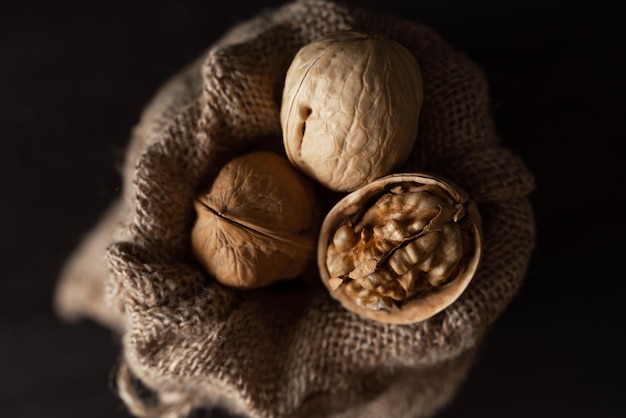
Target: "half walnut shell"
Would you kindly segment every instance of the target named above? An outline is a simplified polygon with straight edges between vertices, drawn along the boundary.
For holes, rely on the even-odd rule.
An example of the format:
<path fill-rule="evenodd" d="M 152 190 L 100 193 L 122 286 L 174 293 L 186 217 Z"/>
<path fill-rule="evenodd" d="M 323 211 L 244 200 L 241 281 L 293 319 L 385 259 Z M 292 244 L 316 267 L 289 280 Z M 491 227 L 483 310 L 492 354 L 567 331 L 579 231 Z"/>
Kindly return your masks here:
<path fill-rule="evenodd" d="M 470 282 L 478 267 L 482 244 L 481 218 L 477 208 L 464 191 L 450 180 L 428 173 L 402 173 L 383 177 L 345 196 L 328 213 L 323 223 L 318 243 L 318 264 L 322 280 L 332 296 L 350 311 L 367 318 L 386 323 L 407 324 L 422 321 L 445 309 L 458 298 Z"/>

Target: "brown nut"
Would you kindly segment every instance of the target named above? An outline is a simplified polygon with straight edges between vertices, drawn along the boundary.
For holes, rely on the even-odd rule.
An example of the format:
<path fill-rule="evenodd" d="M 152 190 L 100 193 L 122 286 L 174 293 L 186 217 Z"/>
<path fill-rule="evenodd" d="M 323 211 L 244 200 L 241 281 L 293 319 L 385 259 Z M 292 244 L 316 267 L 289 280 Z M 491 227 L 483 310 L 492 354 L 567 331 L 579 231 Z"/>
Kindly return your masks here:
<path fill-rule="evenodd" d="M 287 159 L 274 153 L 266 151 L 257 151 L 232 159 L 221 169 L 208 192 L 200 194 L 194 202 L 197 218 L 192 230 L 191 238 L 192 250 L 197 259 L 214 278 L 225 285 L 241 288 L 258 288 L 281 280 L 294 278 L 302 273 L 307 265 L 314 257 L 319 224 L 319 212 L 314 203 L 312 183 L 292 167 Z"/>
<path fill-rule="evenodd" d="M 294 58 L 286 74 L 280 113 L 285 150 L 290 161 L 304 173 L 330 189 L 343 192 L 355 190 L 376 179 L 392 172 L 405 162 L 416 140 L 420 110 L 423 102 L 422 80 L 420 70 L 415 58 L 404 46 L 381 35 L 352 31 L 340 31 L 323 36 L 301 48 Z"/>
<path fill-rule="evenodd" d="M 448 179 L 425 173 L 401 173 L 383 177 L 346 196 L 333 207 L 323 222 L 318 243 L 318 265 L 322 280 L 332 296 L 347 309 L 364 317 L 385 323 L 406 324 L 424 320 L 446 308 L 462 293 L 474 275 L 479 262 L 482 243 L 481 220 L 477 208 L 464 191 Z"/>

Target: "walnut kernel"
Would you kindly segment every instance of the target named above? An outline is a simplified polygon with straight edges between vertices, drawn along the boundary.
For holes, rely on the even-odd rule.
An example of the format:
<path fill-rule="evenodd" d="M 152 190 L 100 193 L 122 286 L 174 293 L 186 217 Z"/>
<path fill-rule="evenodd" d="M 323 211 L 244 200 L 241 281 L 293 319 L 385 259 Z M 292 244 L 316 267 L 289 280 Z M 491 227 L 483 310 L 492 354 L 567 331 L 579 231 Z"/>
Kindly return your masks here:
<path fill-rule="evenodd" d="M 475 205 L 460 188 L 449 180 L 429 174 L 404 173 L 386 176 L 344 197 L 328 214 L 323 224 L 318 245 L 318 263 L 323 281 L 332 295 L 348 309 L 368 318 L 390 323 L 412 323 L 428 318 L 451 304 L 463 291 L 475 273 L 480 258 L 482 237 L 479 214 Z"/>

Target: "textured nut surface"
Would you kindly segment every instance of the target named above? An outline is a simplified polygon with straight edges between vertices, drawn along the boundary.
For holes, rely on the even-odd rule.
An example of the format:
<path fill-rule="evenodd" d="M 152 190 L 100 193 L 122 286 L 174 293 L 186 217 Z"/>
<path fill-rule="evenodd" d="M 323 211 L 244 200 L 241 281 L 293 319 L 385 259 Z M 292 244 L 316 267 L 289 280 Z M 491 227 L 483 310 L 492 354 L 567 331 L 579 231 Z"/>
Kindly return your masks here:
<path fill-rule="evenodd" d="M 281 124 L 286 152 L 290 161 L 303 172 L 328 188 L 338 191 L 352 191 L 376 179 L 392 172 L 405 162 L 416 140 L 420 113 L 423 98 L 421 73 L 415 57 L 402 45 L 381 35 L 350 31 L 343 31 L 329 34 L 314 41 L 299 50 L 287 71 L 281 106 Z"/>
<path fill-rule="evenodd" d="M 311 182 L 296 171 L 285 158 L 269 151 L 256 151 L 232 159 L 221 169 L 208 192 L 200 194 L 194 202 L 197 218 L 192 230 L 191 239 L 193 253 L 207 271 L 222 283 L 233 287 L 248 288 L 262 287 L 280 280 L 293 278 L 301 274 L 314 255 L 319 223 L 319 214 L 314 202 Z"/>
<path fill-rule="evenodd" d="M 388 323 L 411 323 L 426 319 L 448 306 L 462 293 L 474 274 L 480 257 L 482 237 L 478 210 L 464 192 L 449 180 L 429 174 L 394 174 L 377 180 L 343 198 L 328 214 L 323 224 L 318 245 L 318 264 L 323 281 L 333 296 L 348 309 L 365 317 Z"/>

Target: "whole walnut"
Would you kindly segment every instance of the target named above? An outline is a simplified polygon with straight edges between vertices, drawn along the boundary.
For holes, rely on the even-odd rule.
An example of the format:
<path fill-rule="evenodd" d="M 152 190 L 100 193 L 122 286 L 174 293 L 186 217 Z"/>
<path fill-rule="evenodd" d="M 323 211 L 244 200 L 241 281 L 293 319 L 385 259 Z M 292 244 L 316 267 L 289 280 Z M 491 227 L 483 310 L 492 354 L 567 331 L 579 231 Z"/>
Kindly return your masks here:
<path fill-rule="evenodd" d="M 383 177 L 346 196 L 333 207 L 322 224 L 318 249 L 318 264 L 323 281 L 333 297 L 349 310 L 365 317 L 387 323 L 411 323 L 426 319 L 450 305 L 466 288 L 477 269 L 482 247 L 481 219 L 476 206 L 458 186 L 447 179 L 427 173 L 401 173 Z"/>
<path fill-rule="evenodd" d="M 314 257 L 320 219 L 319 211 L 315 203 L 313 187 L 309 179 L 297 172 L 285 157 L 269 151 L 255 151 L 233 158 L 221 169 L 208 191 L 200 194 L 194 202 L 197 218 L 193 227 L 191 237 L 192 250 L 197 259 L 214 278 L 225 285 L 241 288 L 256 288 L 269 285 L 277 281 L 294 278 L 300 275 Z"/>
<path fill-rule="evenodd" d="M 402 45 L 382 35 L 355 31 L 341 31 L 328 34 L 302 47 L 295 56 L 286 74 L 280 113 L 284 145 L 289 160 L 304 173 L 330 189 L 342 192 L 355 190 L 375 179 L 391 173 L 406 161 L 417 137 L 419 117 L 423 100 L 421 71 L 415 57 Z"/>

